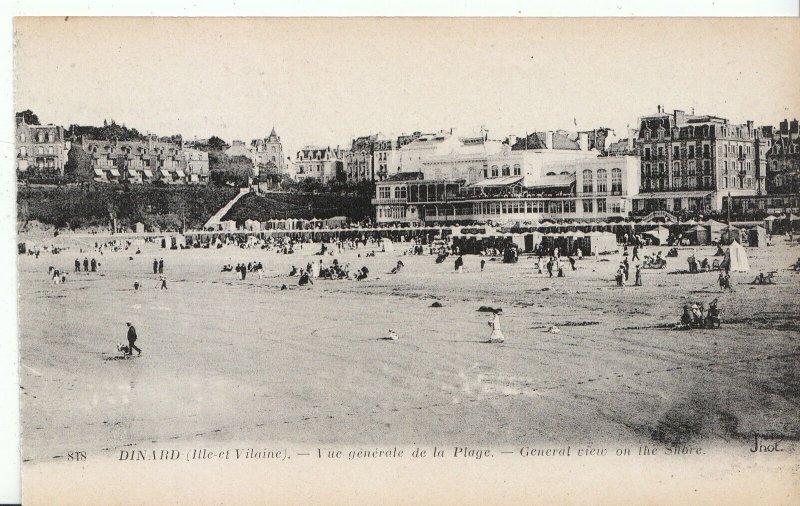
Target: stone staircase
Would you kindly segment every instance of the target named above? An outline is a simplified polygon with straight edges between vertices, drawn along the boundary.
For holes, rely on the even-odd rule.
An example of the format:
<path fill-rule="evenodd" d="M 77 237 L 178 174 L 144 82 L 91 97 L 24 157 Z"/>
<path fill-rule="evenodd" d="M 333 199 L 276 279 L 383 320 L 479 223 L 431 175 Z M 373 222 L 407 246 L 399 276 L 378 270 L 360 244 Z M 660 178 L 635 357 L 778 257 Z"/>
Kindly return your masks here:
<path fill-rule="evenodd" d="M 239 199 L 250 192 L 250 188 L 241 188 L 238 194 L 227 203 L 219 210 L 205 223 L 203 228 L 213 227 L 218 224 L 221 223 L 222 219 Z"/>

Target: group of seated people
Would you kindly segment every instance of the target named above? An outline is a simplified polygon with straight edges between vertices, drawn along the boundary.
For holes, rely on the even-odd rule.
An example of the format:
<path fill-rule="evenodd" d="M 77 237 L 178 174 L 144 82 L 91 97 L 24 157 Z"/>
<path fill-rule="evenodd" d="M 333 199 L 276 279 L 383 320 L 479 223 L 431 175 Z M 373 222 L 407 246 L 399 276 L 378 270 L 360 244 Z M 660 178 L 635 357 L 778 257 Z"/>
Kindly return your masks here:
<path fill-rule="evenodd" d="M 707 328 L 712 329 L 721 327 L 721 310 L 718 309 L 718 300 L 714 299 L 709 305 L 707 312 L 703 303 L 699 303 L 685 304 L 683 310 L 680 322 L 676 328 L 680 329 Z"/>

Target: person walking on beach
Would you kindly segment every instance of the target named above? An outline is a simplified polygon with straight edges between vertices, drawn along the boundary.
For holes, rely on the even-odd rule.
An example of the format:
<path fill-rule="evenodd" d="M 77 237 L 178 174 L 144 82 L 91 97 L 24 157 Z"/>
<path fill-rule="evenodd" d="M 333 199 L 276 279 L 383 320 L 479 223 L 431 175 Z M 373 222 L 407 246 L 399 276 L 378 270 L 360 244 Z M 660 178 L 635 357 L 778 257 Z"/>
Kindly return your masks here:
<path fill-rule="evenodd" d="M 153 273 L 156 274 L 158 273 L 158 262 L 155 258 L 153 261 Z"/>
<path fill-rule="evenodd" d="M 137 335 L 135 327 L 129 322 L 125 322 L 128 328 L 127 335 L 127 339 L 129 344 L 128 351 L 128 355 L 132 355 L 134 349 L 138 352 L 139 357 L 143 351 L 134 344 L 137 339 Z"/>
<path fill-rule="evenodd" d="M 638 245 L 634 245 L 633 250 L 632 256 L 631 260 L 639 260 L 638 251 Z"/>
<path fill-rule="evenodd" d="M 167 285 L 167 281 L 165 276 L 161 275 L 159 276 L 160 286 L 160 290 L 164 290 L 168 289 Z"/>
<path fill-rule="evenodd" d="M 492 321 L 488 322 L 488 324 L 492 329 L 492 330 L 488 343 L 504 343 L 504 336 L 501 330 L 500 325 L 500 314 L 502 314 L 502 309 L 498 309 L 494 311 Z"/>

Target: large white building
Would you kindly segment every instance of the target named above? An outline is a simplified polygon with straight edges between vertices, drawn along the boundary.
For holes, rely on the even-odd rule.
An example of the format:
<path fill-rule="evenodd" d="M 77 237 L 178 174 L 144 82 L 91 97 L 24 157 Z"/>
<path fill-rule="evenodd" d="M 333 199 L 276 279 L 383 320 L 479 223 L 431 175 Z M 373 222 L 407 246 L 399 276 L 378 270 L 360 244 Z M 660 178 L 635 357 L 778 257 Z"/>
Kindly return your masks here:
<path fill-rule="evenodd" d="M 299 181 L 310 178 L 316 179 L 323 183 L 330 183 L 339 180 L 345 179 L 344 163 L 341 150 L 328 146 L 324 147 L 314 146 L 306 146 L 297 152 L 296 158 L 294 162 L 294 178 Z"/>
<path fill-rule="evenodd" d="M 589 220 L 626 216 L 631 210 L 631 198 L 639 192 L 640 160 L 635 156 L 600 157 L 592 150 L 580 152 L 570 160 L 561 153 L 533 152 L 502 150 L 490 159 L 489 174 L 492 174 L 492 166 L 497 164 L 497 176 L 481 177 L 472 182 L 462 177 L 431 179 L 420 173 L 403 173 L 384 182 L 377 183 L 374 201 L 377 222 L 433 223 L 452 222 L 534 222 L 546 219 Z"/>

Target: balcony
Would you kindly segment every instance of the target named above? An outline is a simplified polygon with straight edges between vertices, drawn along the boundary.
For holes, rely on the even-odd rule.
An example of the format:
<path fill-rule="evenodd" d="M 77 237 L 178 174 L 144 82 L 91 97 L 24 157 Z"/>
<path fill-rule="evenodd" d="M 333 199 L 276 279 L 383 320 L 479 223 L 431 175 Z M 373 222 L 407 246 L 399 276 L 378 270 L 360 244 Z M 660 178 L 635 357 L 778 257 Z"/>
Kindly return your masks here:
<path fill-rule="evenodd" d="M 408 204 L 408 198 L 371 198 L 371 204 L 374 205 L 379 204 L 383 205 L 396 204 Z"/>

